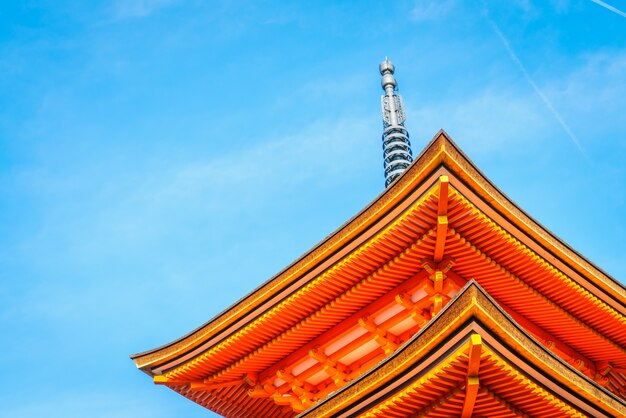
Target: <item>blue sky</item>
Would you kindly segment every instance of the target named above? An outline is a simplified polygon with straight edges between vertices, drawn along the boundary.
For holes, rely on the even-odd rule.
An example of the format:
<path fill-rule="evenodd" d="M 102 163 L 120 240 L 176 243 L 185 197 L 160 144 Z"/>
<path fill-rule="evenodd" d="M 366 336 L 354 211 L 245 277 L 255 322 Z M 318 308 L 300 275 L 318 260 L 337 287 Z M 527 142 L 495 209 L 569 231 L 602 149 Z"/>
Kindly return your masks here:
<path fill-rule="evenodd" d="M 626 273 L 626 1 L 512 1 L 276 2 L 144 0 L 112 1 L 4 1 L 0 7 L 0 327 L 2 335 L 0 393 L 1 417 L 203 417 L 211 414 L 165 388 L 153 386 L 149 378 L 135 368 L 127 355 L 164 344 L 199 326 L 285 266 L 351 217 L 383 190 L 379 62 L 388 55 L 394 62 L 415 155 L 443 127 L 488 176 L 528 213 L 623 283 Z"/>

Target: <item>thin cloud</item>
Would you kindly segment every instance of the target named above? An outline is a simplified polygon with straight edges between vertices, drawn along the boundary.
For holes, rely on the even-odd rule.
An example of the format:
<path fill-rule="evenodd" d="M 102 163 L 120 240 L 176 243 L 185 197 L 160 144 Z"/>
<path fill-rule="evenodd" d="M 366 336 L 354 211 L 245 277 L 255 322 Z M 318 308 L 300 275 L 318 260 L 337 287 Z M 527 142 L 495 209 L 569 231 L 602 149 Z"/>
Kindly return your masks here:
<path fill-rule="evenodd" d="M 514 86 L 494 85 L 464 99 L 457 97 L 440 98 L 433 103 L 428 103 L 416 108 L 409 107 L 407 110 L 412 116 L 411 120 L 421 121 L 411 132 L 414 138 L 428 138 L 441 127 L 445 127 L 446 131 L 455 139 L 462 140 L 471 155 L 488 154 L 497 154 L 508 148 L 513 144 L 519 145 L 521 140 L 526 145 L 544 138 L 544 133 L 552 127 L 560 129 L 553 124 L 551 116 L 547 116 L 545 111 L 536 105 L 534 92 Z"/>
<path fill-rule="evenodd" d="M 425 21 L 438 19 L 446 15 L 451 10 L 454 5 L 454 0 L 442 0 L 438 1 L 432 0 L 417 0 L 414 7 L 409 14 L 409 19 L 413 21 Z"/>
<path fill-rule="evenodd" d="M 511 58 L 515 63 L 535 92 L 540 98 L 548 109 L 557 120 L 565 132 L 584 157 L 587 156 L 577 137 L 548 98 L 538 86 L 531 77 L 523 64 L 513 50 L 508 40 L 501 31 L 494 21 L 493 21 L 486 12 L 485 16 L 492 28 L 504 46 Z"/>
<path fill-rule="evenodd" d="M 100 26 L 112 24 L 127 20 L 136 19 L 141 19 L 149 17 L 159 10 L 168 6 L 170 6 L 180 0 L 118 0 L 112 4 L 108 10 L 108 18 L 96 24 L 96 26 Z"/>
<path fill-rule="evenodd" d="M 600 0 L 590 0 L 593 2 L 607 9 L 608 10 L 613 12 L 621 16 L 626 18 L 626 13 L 625 13 L 618 9 Z"/>

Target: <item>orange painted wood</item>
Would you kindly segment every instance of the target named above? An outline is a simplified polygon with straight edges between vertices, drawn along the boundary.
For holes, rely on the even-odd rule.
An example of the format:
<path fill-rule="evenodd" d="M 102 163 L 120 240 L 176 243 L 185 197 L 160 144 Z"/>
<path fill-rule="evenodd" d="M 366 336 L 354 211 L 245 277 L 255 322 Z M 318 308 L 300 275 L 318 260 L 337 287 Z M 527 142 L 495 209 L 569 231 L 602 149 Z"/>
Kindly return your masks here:
<path fill-rule="evenodd" d="M 387 308 L 395 303 L 394 297 L 400 293 L 412 293 L 421 286 L 428 284 L 427 273 L 422 270 L 406 281 L 393 289 L 373 303 L 359 310 L 324 334 L 306 344 L 271 367 L 259 374 L 259 379 L 262 381 L 275 375 L 277 370 L 299 363 L 307 358 L 309 350 L 318 346 L 323 346 L 338 338 L 343 334 L 350 332 L 358 326 L 358 321 L 361 317 L 370 313 L 381 311 Z"/>
<path fill-rule="evenodd" d="M 434 252 L 433 259 L 437 263 L 441 261 L 444 255 L 446 239 L 448 228 L 448 219 L 446 215 L 441 215 L 437 218 L 436 241 L 435 248 Z"/>
<path fill-rule="evenodd" d="M 461 418 L 471 418 L 474 408 L 478 392 L 479 386 L 479 379 L 477 376 L 473 376 L 467 378 L 465 389 L 465 395 L 463 407 L 461 414 Z"/>
<path fill-rule="evenodd" d="M 482 340 L 479 334 L 474 334 L 470 336 L 468 359 L 466 384 L 465 387 L 465 396 L 464 403 L 461 415 L 462 418 L 470 418 L 472 415 L 479 387 L 479 370 L 482 351 Z"/>

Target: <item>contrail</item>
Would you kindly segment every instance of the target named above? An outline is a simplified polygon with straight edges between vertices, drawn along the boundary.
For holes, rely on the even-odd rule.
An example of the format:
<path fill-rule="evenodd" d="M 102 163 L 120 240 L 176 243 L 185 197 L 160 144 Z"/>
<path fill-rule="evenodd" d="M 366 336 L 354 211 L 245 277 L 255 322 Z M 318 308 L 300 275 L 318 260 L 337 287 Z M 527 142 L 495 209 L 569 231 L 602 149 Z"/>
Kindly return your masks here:
<path fill-rule="evenodd" d="M 626 18 L 626 13 L 625 13 L 618 9 L 600 0 L 590 0 L 593 2 L 617 14 L 621 16 Z"/>
<path fill-rule="evenodd" d="M 563 119 L 547 97 L 536 84 L 530 76 L 527 70 L 513 50 L 508 40 L 501 31 L 494 21 L 485 13 L 486 18 L 501 41 L 511 58 L 515 63 L 535 92 L 541 99 L 549 110 L 557 120 L 571 140 L 585 158 L 587 156 L 579 141 L 568 125 Z"/>

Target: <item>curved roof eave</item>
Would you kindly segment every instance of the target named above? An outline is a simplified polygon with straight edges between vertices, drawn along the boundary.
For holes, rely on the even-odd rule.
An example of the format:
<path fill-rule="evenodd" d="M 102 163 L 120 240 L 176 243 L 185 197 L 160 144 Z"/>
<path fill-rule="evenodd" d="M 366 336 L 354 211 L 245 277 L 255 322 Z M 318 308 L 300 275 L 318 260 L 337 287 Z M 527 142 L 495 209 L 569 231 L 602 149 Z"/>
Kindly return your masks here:
<path fill-rule="evenodd" d="M 182 355 L 213 339 L 218 343 L 237 330 L 245 326 L 283 298 L 276 299 L 301 277 L 313 270 L 340 250 L 356 236 L 362 233 L 378 220 L 387 214 L 442 164 L 459 176 L 463 182 L 502 216 L 552 254 L 603 290 L 615 306 L 616 301 L 626 312 L 626 287 L 604 272 L 527 214 L 502 192 L 481 172 L 444 131 L 440 130 L 401 176 L 362 210 L 339 228 L 281 271 L 206 323 L 178 339 L 154 349 L 131 355 L 138 368 L 151 375 L 154 368 Z M 604 295 L 596 295 L 605 300 Z"/>

